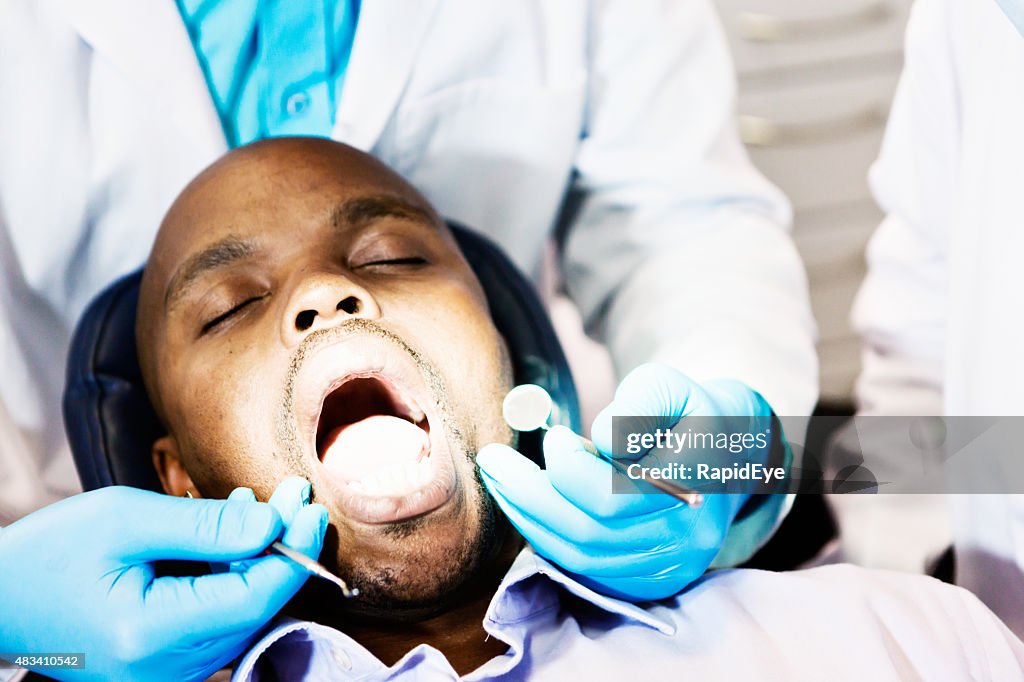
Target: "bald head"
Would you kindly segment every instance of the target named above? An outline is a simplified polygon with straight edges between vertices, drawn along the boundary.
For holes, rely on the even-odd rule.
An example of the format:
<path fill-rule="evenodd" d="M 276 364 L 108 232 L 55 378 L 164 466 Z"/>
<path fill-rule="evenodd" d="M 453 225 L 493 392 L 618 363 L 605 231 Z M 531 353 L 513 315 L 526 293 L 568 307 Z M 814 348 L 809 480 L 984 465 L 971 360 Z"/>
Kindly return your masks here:
<path fill-rule="evenodd" d="M 322 138 L 298 137 L 264 140 L 230 151 L 192 180 L 172 204 L 160 226 L 142 278 L 136 330 L 141 366 L 147 387 L 155 388 L 156 376 L 153 353 L 153 335 L 161 328 L 162 312 L 178 301 L 185 289 L 194 284 L 200 275 L 245 257 L 252 246 L 239 235 L 258 230 L 283 217 L 286 225 L 289 211 L 314 209 L 305 201 L 348 186 L 355 201 L 347 206 L 331 205 L 329 219 L 337 223 L 366 221 L 392 212 L 403 213 L 434 224 L 438 230 L 448 231 L 428 202 L 402 178 L 373 157 L 350 146 Z M 164 417 L 158 391 L 152 391 L 157 411 Z M 195 253 L 192 247 L 199 242 L 208 242 L 204 253 Z M 191 263 L 183 262 L 186 252 L 194 257 Z M 215 233 L 223 238 L 210 240 Z"/>

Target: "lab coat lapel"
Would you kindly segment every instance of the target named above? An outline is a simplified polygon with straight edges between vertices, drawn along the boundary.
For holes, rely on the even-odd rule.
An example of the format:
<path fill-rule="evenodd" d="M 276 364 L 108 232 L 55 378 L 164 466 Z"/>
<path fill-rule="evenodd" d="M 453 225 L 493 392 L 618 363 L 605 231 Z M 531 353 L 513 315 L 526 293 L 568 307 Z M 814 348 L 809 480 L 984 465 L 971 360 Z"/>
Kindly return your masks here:
<path fill-rule="evenodd" d="M 154 99 L 154 112 L 167 112 L 188 133 L 191 143 L 204 145 L 213 156 L 227 149 L 227 144 L 220 121 L 186 29 L 172 0 L 57 0 L 64 14 L 76 29 L 84 41 L 128 76 L 145 96 Z"/>
<path fill-rule="evenodd" d="M 374 0 L 362 3 L 355 39 L 336 119 L 335 137 L 363 150 L 370 150 L 381 134 L 401 97 L 436 8 L 437 0 Z"/>

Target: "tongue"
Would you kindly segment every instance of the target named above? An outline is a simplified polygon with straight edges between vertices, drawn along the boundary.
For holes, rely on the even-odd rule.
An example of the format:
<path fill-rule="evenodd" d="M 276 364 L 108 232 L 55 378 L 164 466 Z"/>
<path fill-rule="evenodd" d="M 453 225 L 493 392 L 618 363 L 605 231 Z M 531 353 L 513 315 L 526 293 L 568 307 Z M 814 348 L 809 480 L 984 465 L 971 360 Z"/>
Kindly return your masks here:
<path fill-rule="evenodd" d="M 390 467 L 407 463 L 414 463 L 429 454 L 429 440 L 424 430 L 406 420 L 391 416 L 375 415 L 349 425 L 339 427 L 330 433 L 324 444 L 323 464 L 331 475 L 347 482 L 362 480 Z"/>

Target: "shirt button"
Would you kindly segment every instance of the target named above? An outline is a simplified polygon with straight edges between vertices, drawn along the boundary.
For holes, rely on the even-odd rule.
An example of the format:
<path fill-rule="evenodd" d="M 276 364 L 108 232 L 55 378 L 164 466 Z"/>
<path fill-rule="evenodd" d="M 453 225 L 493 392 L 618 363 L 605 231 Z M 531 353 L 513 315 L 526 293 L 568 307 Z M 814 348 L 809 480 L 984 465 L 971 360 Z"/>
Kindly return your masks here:
<path fill-rule="evenodd" d="M 346 670 L 350 669 L 352 664 L 350 658 L 342 648 L 338 647 L 331 647 L 331 654 L 336 663 Z"/>
<path fill-rule="evenodd" d="M 285 109 L 288 115 L 293 116 L 302 115 L 307 109 L 310 102 L 310 96 L 305 92 L 298 92 L 288 97 L 285 103 Z"/>

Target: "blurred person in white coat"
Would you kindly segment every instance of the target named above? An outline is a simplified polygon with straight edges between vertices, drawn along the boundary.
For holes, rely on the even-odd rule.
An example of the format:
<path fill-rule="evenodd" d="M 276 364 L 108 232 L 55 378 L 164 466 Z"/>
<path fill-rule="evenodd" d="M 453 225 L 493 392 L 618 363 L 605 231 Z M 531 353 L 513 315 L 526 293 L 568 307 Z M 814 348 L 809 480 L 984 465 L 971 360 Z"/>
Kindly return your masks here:
<path fill-rule="evenodd" d="M 858 383 L 859 415 L 1024 416 L 1024 324 L 1021 313 L 1024 308 L 1024 170 L 1024 4 L 1016 0 L 917 0 L 907 30 L 906 61 L 881 153 L 869 176 L 875 196 L 887 215 L 868 247 L 868 274 L 854 306 L 853 321 L 865 341 L 863 371 Z M 957 582 L 978 594 L 1019 635 L 1024 632 L 1024 495 L 956 494 L 910 496 L 834 496 L 847 558 L 869 565 L 919 570 L 953 539 Z"/>
<path fill-rule="evenodd" d="M 666 412 L 699 395 L 704 409 L 726 412 L 757 405 L 781 415 L 807 415 L 816 399 L 816 365 L 805 277 L 788 233 L 789 206 L 749 163 L 734 131 L 734 78 L 725 42 L 710 2 L 483 2 L 471 0 L 328 2 L 314 10 L 301 3 L 200 0 L 0 0 L 0 401 L 0 525 L 25 517 L 0 532 L 0 570 L 30 577 L 51 557 L 28 539 L 44 532 L 41 517 L 70 538 L 87 537 L 81 518 L 100 524 L 106 517 L 54 505 L 45 518 L 28 513 L 76 492 L 76 479 L 63 435 L 59 406 L 65 355 L 73 325 L 90 299 L 113 279 L 141 266 L 164 211 L 189 179 L 230 148 L 264 136 L 307 134 L 329 136 L 374 154 L 407 178 L 444 214 L 493 237 L 526 272 L 539 275 L 547 243 L 559 232 L 563 278 L 591 333 L 609 347 L 620 377 L 639 364 L 655 360 L 687 373 L 688 395 L 665 393 L 661 382 L 630 386 L 630 396 L 648 395 L 647 409 Z M 786 507 L 782 496 L 769 496 L 723 514 L 703 513 L 701 544 L 669 558 L 657 575 L 621 576 L 611 589 L 632 599 L 674 593 L 717 559 L 726 564 L 744 560 L 771 535 Z M 508 511 L 527 503 L 513 496 L 525 484 L 551 486 L 544 474 L 513 462 L 508 470 L 488 472 L 512 493 L 498 498 Z M 130 524 L 135 516 L 175 521 L 149 501 L 146 508 L 121 509 L 111 523 Z M 657 533 L 616 551 L 646 555 L 664 544 Z M 679 504 L 651 512 L 661 518 L 697 513 Z M 525 511 L 540 519 L 560 514 L 558 507 Z M 169 640 L 132 640 L 159 649 Z M 210 601 L 224 620 L 233 610 Z M 59 614 L 71 622 L 87 614 Z"/>

